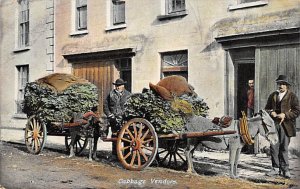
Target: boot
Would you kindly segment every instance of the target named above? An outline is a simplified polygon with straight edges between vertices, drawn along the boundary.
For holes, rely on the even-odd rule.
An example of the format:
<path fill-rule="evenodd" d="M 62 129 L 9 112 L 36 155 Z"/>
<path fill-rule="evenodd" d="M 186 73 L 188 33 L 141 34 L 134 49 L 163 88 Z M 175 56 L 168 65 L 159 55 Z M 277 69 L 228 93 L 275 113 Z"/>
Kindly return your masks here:
<path fill-rule="evenodd" d="M 289 171 L 284 171 L 283 174 L 284 177 L 288 179 L 292 178 L 291 177 L 291 175 Z"/>
<path fill-rule="evenodd" d="M 275 176 L 281 174 L 279 172 L 279 168 L 271 168 L 273 169 L 265 174 L 268 176 Z"/>

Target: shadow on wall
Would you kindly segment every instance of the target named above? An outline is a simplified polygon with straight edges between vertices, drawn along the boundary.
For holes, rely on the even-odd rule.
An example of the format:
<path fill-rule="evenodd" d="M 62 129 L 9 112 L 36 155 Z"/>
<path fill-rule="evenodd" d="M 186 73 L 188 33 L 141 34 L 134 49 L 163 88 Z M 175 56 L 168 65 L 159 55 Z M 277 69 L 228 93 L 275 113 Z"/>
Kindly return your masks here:
<path fill-rule="evenodd" d="M 214 51 L 218 49 L 220 45 L 217 41 L 213 41 L 213 42 L 206 46 L 201 52 L 202 53 L 204 53 Z"/>

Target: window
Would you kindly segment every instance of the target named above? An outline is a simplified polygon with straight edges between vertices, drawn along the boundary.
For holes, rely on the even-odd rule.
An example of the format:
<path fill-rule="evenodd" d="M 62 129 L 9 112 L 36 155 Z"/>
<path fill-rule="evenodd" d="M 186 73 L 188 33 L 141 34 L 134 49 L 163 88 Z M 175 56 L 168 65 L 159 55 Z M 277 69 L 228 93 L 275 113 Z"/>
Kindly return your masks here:
<path fill-rule="evenodd" d="M 167 6 L 166 4 L 167 11 L 165 11 L 169 14 L 175 13 L 177 12 L 184 11 L 185 9 L 185 0 L 166 0 Z"/>
<path fill-rule="evenodd" d="M 77 17 L 76 24 L 77 30 L 86 30 L 87 28 L 87 0 L 76 0 L 76 19 Z"/>
<path fill-rule="evenodd" d="M 162 53 L 161 55 L 162 59 L 162 77 L 164 77 L 172 75 L 180 75 L 188 79 L 188 54 L 186 50 L 182 51 L 179 51 Z"/>
<path fill-rule="evenodd" d="M 129 91 L 131 92 L 131 87 L 132 89 L 131 84 L 132 80 L 131 67 L 131 58 L 125 58 L 117 60 L 117 64 L 116 66 L 120 74 L 120 78 L 121 78 L 128 83 L 125 84 L 125 88 Z"/>
<path fill-rule="evenodd" d="M 268 4 L 268 0 L 236 0 L 236 2 L 228 7 L 230 11 L 234 11 L 235 10 L 248 8 L 264 6 Z"/>
<path fill-rule="evenodd" d="M 112 0 L 112 7 L 113 15 L 112 13 L 113 19 L 112 17 L 113 23 L 113 25 L 124 24 L 125 22 L 125 1 L 117 0 Z"/>
<path fill-rule="evenodd" d="M 18 94 L 16 102 L 17 108 L 17 112 L 18 114 L 23 113 L 23 107 L 24 93 L 25 87 L 28 81 L 29 75 L 29 66 L 27 65 L 23 66 L 17 66 L 18 76 Z"/>
<path fill-rule="evenodd" d="M 19 48 L 25 47 L 29 45 L 29 4 L 28 0 L 19 0 L 19 26 L 18 33 L 19 31 L 18 40 L 18 44 Z"/>
<path fill-rule="evenodd" d="M 244 3 L 248 3 L 258 1 L 260 0 L 240 0 L 240 4 Z"/>

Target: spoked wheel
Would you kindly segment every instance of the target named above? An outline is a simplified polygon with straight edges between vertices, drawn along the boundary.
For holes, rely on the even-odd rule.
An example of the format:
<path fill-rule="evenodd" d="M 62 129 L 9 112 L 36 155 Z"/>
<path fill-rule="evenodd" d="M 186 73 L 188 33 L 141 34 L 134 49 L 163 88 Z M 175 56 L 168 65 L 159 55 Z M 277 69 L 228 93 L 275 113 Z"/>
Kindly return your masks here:
<path fill-rule="evenodd" d="M 156 157 L 158 162 L 160 166 L 176 169 L 183 169 L 187 164 L 185 153 L 186 141 L 184 140 L 171 140 L 173 139 L 168 140 L 164 139 L 165 140 L 160 140 L 158 152 Z"/>
<path fill-rule="evenodd" d="M 25 132 L 25 143 L 27 148 L 29 152 L 35 154 L 39 154 L 42 150 L 44 147 L 46 140 L 47 134 L 47 130 L 45 125 L 40 119 L 35 116 L 31 116 L 28 120 L 26 125 Z"/>
<path fill-rule="evenodd" d="M 84 150 L 86 147 L 88 143 L 88 138 L 77 135 L 75 141 L 74 148 L 74 152 L 76 155 L 80 155 Z M 69 153 L 70 150 L 71 136 L 67 135 L 66 137 L 65 135 L 65 143 L 66 149 Z"/>
<path fill-rule="evenodd" d="M 136 171 L 141 170 L 147 167 L 152 163 L 156 156 L 158 144 L 158 138 L 154 128 L 150 122 L 144 119 L 140 118 L 135 118 L 128 121 L 122 128 L 118 136 L 117 143 L 117 154 L 119 159 L 121 163 L 126 169 L 130 170 L 134 170 Z"/>

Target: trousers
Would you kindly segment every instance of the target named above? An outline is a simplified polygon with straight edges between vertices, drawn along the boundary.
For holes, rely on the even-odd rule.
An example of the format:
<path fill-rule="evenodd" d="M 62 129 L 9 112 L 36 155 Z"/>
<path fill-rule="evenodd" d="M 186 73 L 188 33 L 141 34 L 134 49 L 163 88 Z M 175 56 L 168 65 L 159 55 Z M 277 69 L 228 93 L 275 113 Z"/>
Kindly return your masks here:
<path fill-rule="evenodd" d="M 278 132 L 278 136 L 279 140 L 275 145 L 270 144 L 270 151 L 271 155 L 272 167 L 277 168 L 284 172 L 289 170 L 288 152 L 288 148 L 290 141 L 290 137 L 287 136 L 283 126 L 278 123 L 280 122 L 276 121 L 275 120 L 275 125 Z"/>

